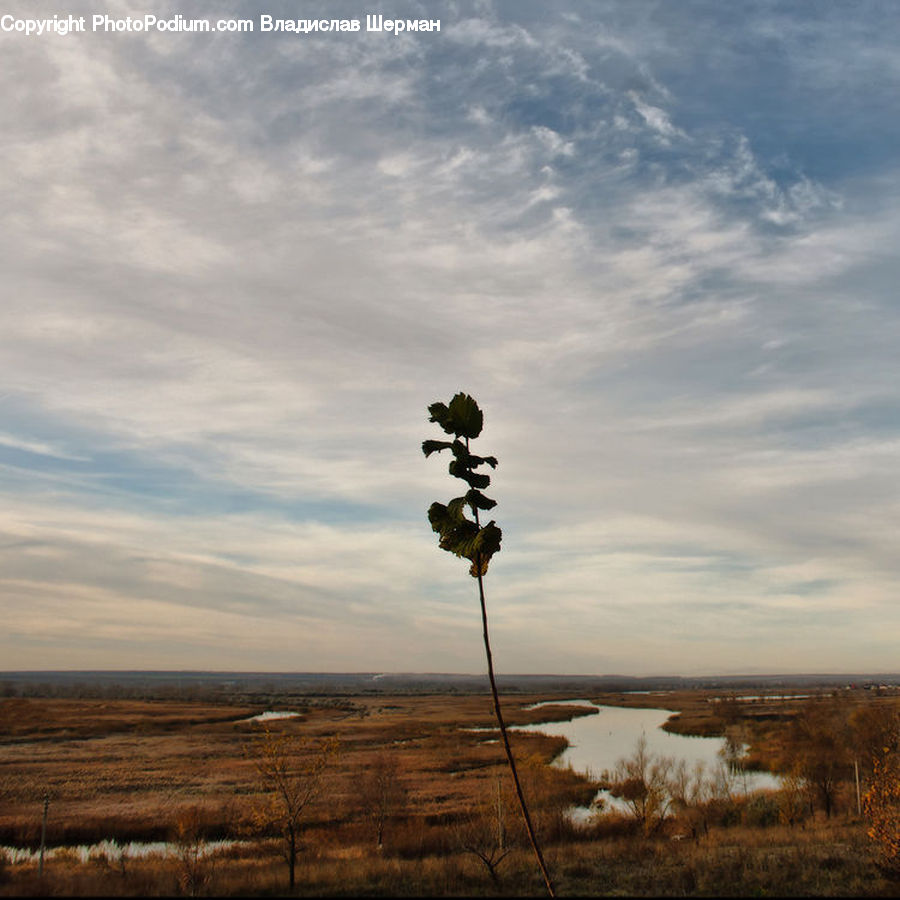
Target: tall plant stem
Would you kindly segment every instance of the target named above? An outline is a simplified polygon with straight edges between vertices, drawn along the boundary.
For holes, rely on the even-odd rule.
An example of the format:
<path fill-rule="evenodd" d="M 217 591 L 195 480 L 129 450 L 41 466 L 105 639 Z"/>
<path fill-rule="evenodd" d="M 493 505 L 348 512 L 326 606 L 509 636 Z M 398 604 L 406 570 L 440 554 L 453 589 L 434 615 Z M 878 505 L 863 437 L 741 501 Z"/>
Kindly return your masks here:
<path fill-rule="evenodd" d="M 555 898 L 555 891 L 536 836 L 519 778 L 513 754 L 511 750 L 506 727 L 502 714 L 494 672 L 488 626 L 482 568 L 480 558 L 476 557 L 475 564 L 478 573 L 477 577 L 483 629 L 483 638 L 486 655 L 489 679 L 496 718 L 500 729 L 503 744 L 526 829 L 543 878 L 550 896 Z M 478 508 L 473 505 L 473 510 L 476 526 L 480 527 Z M 469 441 L 466 437 L 466 449 L 468 453 Z"/>
<path fill-rule="evenodd" d="M 479 573 L 478 580 L 483 629 L 483 636 L 494 709 L 499 726 L 506 755 L 514 783 L 516 792 L 528 835 L 550 897 L 555 897 L 555 891 L 538 843 L 521 786 L 503 718 L 494 674 L 487 622 L 486 605 L 483 583 L 483 577 Z"/>

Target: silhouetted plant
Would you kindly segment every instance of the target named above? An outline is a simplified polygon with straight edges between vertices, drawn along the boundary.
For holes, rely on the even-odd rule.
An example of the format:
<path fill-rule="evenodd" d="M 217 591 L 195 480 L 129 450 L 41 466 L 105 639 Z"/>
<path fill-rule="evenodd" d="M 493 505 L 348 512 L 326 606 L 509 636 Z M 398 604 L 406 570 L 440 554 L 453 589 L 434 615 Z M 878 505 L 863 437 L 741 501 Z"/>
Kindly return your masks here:
<path fill-rule="evenodd" d="M 470 452 L 470 441 L 479 437 L 483 427 L 483 414 L 473 397 L 461 392 L 455 395 L 448 405 L 437 401 L 428 407 L 431 422 L 437 423 L 453 440 L 425 440 L 421 447 L 426 457 L 436 452 L 451 450 L 453 458 L 449 464 L 449 473 L 465 482 L 469 488 L 464 495 L 450 500 L 448 504 L 432 503 L 428 511 L 428 518 L 433 530 L 439 534 L 440 548 L 470 561 L 470 576 L 477 578 L 482 619 L 483 637 L 494 708 L 502 740 L 528 836 L 550 896 L 556 895 L 536 837 L 520 782 L 502 714 L 494 674 L 487 619 L 484 580 L 492 556 L 500 550 L 502 532 L 493 519 L 482 527 L 479 512 L 491 510 L 497 503 L 481 492 L 490 484 L 490 475 L 475 471 L 485 465 L 495 470 L 498 462 L 495 456 L 476 456 Z M 466 508 L 471 509 L 472 519 L 466 516 Z"/>

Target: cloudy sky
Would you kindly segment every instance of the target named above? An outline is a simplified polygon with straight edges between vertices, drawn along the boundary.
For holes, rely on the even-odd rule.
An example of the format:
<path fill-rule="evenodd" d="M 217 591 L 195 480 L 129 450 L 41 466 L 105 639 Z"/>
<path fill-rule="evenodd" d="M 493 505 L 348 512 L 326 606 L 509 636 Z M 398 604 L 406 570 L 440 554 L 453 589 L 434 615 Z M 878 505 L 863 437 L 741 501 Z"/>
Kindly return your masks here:
<path fill-rule="evenodd" d="M 408 2 L 76 2 L 17 2 L 2 10 L 16 17 L 64 15 L 252 17 L 256 33 L 0 34 L 0 214 L 3 283 L 0 289 L 0 669 L 119 668 L 327 671 L 484 671 L 476 588 L 465 563 L 439 550 L 424 511 L 459 492 L 441 457 L 423 458 L 421 440 L 441 436 L 425 407 L 465 389 L 481 403 L 487 421 L 476 451 L 500 457 L 491 490 L 504 540 L 486 581 L 498 671 L 581 673 L 897 672 L 900 641 L 900 201 L 900 22 L 894 2 Z M 362 18 L 360 34 L 259 33 L 259 15 Z M 398 35 L 365 31 L 365 15 L 441 18 L 441 32 Z"/>

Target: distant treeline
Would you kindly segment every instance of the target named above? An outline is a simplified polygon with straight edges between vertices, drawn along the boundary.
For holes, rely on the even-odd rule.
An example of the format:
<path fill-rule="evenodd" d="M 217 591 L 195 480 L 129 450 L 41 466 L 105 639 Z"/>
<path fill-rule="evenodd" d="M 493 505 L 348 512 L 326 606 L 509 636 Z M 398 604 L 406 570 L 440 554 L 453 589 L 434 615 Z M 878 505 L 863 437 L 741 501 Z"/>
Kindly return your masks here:
<path fill-rule="evenodd" d="M 171 699 L 231 703 L 285 701 L 291 696 L 326 697 L 378 694 L 481 693 L 490 689 L 485 675 L 436 674 L 332 673 L 253 673 L 174 671 L 0 671 L 0 697 L 52 697 L 134 699 Z M 735 691 L 859 687 L 900 686 L 900 675 L 862 674 L 682 677 L 580 676 L 546 674 L 498 676 L 498 685 L 504 693 L 558 693 L 583 694 L 691 690 Z"/>

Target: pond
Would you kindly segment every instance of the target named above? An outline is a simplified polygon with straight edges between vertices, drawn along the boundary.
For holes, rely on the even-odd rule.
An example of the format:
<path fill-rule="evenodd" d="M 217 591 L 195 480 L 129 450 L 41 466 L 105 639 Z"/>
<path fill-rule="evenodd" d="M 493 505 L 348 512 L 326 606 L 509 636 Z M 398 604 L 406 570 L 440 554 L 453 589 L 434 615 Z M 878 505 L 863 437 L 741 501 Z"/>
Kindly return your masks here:
<path fill-rule="evenodd" d="M 287 711 L 265 711 L 265 712 L 240 721 L 253 722 L 264 722 L 299 717 L 300 713 Z"/>
<path fill-rule="evenodd" d="M 663 731 L 661 727 L 672 714 L 672 710 L 618 707 L 599 705 L 587 700 L 572 700 L 563 702 L 553 701 L 551 705 L 572 705 L 597 709 L 597 715 L 581 716 L 570 721 L 545 723 L 538 725 L 514 726 L 509 730 L 536 731 L 544 734 L 565 737 L 569 742 L 569 747 L 555 759 L 553 765 L 570 768 L 597 778 L 605 771 L 612 771 L 619 760 L 633 755 L 639 738 L 645 737 L 648 751 L 655 756 L 671 757 L 677 762 L 684 759 L 690 771 L 700 762 L 709 776 L 724 764 L 721 752 L 725 742 L 723 738 L 684 736 Z M 758 790 L 779 788 L 780 780 L 777 776 L 760 772 L 743 772 L 730 776 L 730 788 L 735 793 L 746 793 Z M 607 808 L 624 809 L 624 805 L 601 790 L 598 797 L 603 800 Z M 583 820 L 589 812 L 585 810 L 573 812 L 573 819 Z"/>

